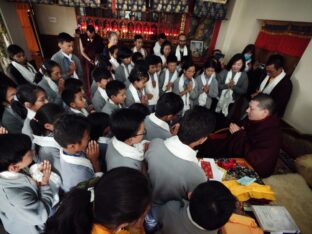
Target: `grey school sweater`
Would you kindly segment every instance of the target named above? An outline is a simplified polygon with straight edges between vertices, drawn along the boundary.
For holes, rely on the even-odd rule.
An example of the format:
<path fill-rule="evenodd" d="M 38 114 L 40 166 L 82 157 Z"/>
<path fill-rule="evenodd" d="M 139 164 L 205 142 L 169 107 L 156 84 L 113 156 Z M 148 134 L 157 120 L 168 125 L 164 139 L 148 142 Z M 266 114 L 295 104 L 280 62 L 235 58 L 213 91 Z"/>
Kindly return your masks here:
<path fill-rule="evenodd" d="M 50 186 L 46 186 L 38 187 L 36 183 L 29 177 L 21 173 L 16 173 L 17 178 L 6 178 L 0 174 L 0 218 L 7 232 L 13 234 L 35 234 L 42 233 L 45 223 L 49 216 L 51 210 L 53 199 L 53 195 Z"/>
<path fill-rule="evenodd" d="M 196 164 L 192 162 L 179 158 L 171 153 L 164 144 L 164 140 L 159 139 L 155 139 L 150 142 L 148 150 L 145 155 L 145 159 L 148 165 L 148 177 L 152 187 L 152 200 L 155 205 L 161 205 L 168 201 L 173 200 L 180 200 L 187 197 L 187 193 L 192 191 L 201 183 L 207 181 L 204 171 Z"/>
<path fill-rule="evenodd" d="M 187 208 L 189 204 L 189 202 L 185 200 L 181 201 L 170 201 L 163 205 L 159 209 L 157 220 L 158 220 L 162 227 L 157 233 L 158 234 L 213 234 L 217 234 L 218 230 L 209 231 L 207 230 L 202 230 L 192 223 L 188 216 L 187 212 Z"/>
<path fill-rule="evenodd" d="M 139 161 L 134 159 L 122 156 L 115 148 L 112 143 L 111 141 L 108 145 L 106 155 L 107 171 L 108 171 L 114 168 L 121 167 L 127 167 L 132 168 L 137 170 L 142 171 L 143 163 L 143 161 Z"/>
<path fill-rule="evenodd" d="M 144 121 L 144 125 L 146 132 L 146 134 L 144 138 L 145 139 L 150 141 L 156 138 L 165 139 L 166 139 L 172 136 L 170 132 L 161 127 L 155 123 L 151 121 L 152 120 L 148 117 L 150 116 L 146 116 L 145 120 Z"/>

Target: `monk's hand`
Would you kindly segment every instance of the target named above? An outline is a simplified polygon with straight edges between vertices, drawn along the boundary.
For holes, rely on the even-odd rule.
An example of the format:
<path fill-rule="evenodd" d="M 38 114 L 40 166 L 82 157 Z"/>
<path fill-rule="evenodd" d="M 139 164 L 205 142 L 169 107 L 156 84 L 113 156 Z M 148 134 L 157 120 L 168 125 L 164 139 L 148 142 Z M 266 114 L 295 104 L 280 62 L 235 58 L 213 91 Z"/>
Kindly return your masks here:
<path fill-rule="evenodd" d="M 229 128 L 230 133 L 233 134 L 236 132 L 240 131 L 241 130 L 241 126 L 240 128 L 237 124 L 233 123 L 230 123 Z"/>
<path fill-rule="evenodd" d="M 0 127 L 0 135 L 3 134 L 7 134 L 8 133 L 7 129 L 3 128 L 5 127 Z"/>
<path fill-rule="evenodd" d="M 49 161 L 45 160 L 41 163 L 40 168 L 40 170 L 42 173 L 43 174 L 41 182 L 39 184 L 40 186 L 44 186 L 49 184 L 49 181 L 51 173 L 51 165 Z"/>
<path fill-rule="evenodd" d="M 258 89 L 255 93 L 251 94 L 251 98 L 253 98 L 259 94 L 260 92 Z"/>

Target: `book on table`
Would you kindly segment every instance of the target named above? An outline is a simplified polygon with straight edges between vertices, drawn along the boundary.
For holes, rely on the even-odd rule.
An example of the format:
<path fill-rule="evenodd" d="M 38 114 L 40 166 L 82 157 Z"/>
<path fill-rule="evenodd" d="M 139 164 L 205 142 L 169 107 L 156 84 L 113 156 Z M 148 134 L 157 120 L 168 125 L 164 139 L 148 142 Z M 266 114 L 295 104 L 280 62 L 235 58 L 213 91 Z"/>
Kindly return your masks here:
<path fill-rule="evenodd" d="M 259 205 L 252 205 L 251 207 L 260 226 L 265 232 L 289 233 L 300 233 L 300 231 L 298 227 L 293 219 L 290 214 L 285 207 L 281 206 Z"/>

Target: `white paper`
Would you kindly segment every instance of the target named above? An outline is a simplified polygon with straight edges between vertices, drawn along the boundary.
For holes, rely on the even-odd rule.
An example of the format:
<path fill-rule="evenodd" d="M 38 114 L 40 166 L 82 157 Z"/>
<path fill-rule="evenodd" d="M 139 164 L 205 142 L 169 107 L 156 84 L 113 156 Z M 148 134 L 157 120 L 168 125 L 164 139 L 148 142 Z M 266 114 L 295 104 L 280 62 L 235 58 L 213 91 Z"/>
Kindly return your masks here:
<path fill-rule="evenodd" d="M 224 176 L 224 174 L 225 172 L 219 168 L 215 162 L 216 161 L 212 158 L 203 158 L 202 160 L 210 163 L 213 176 L 213 178 L 209 180 L 213 180 L 221 182 Z"/>

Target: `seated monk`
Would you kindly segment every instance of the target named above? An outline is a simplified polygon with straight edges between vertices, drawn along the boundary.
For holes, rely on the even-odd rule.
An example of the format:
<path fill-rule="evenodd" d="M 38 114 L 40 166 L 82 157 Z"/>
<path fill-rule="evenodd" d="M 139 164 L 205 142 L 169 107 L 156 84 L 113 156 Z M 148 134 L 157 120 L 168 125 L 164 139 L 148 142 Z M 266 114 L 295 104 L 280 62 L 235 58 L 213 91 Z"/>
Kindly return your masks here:
<path fill-rule="evenodd" d="M 274 114 L 275 105 L 273 100 L 268 94 L 259 94 L 252 98 L 249 104 L 247 111 L 248 117 L 240 126 L 232 122 L 229 127 L 229 134 L 221 139 L 214 139 L 210 138 L 203 144 L 199 147 L 198 157 L 204 157 L 222 158 L 231 157 L 244 157 L 261 177 L 268 177 L 273 173 L 278 157 L 281 144 L 281 132 L 279 124 L 279 118 Z"/>

